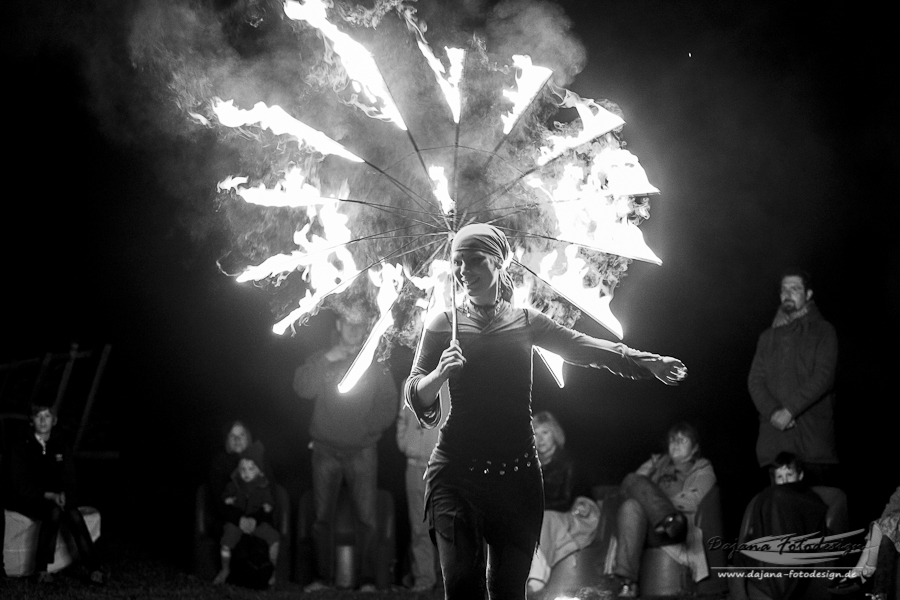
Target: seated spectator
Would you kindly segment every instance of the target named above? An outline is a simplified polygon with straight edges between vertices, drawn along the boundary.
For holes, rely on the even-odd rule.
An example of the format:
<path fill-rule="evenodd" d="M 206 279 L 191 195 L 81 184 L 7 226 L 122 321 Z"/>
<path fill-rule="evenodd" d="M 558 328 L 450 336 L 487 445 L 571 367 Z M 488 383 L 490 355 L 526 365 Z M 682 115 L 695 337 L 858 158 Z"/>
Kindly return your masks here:
<path fill-rule="evenodd" d="M 248 427 L 240 420 L 232 420 L 224 431 L 224 448 L 215 455 L 212 460 L 206 482 L 210 509 L 214 523 L 212 533 L 216 538 L 220 537 L 222 529 L 227 517 L 227 513 L 221 499 L 226 487 L 232 480 L 232 476 L 238 466 L 241 456 L 253 443 L 253 437 Z M 264 473 L 270 482 L 275 481 L 267 464 Z"/>
<path fill-rule="evenodd" d="M 252 444 L 253 440 L 250 430 L 239 420 L 233 420 L 225 430 L 224 443 L 224 449 L 216 454 L 213 458 L 207 480 L 209 493 L 217 502 L 225 488 L 231 480 L 231 476 L 238 464 L 241 454 Z"/>
<path fill-rule="evenodd" d="M 701 533 L 696 527 L 695 516 L 701 501 L 717 482 L 711 462 L 701 456 L 698 432 L 691 424 L 681 422 L 675 425 L 668 432 L 668 453 L 654 455 L 635 472 L 627 475 L 621 487 L 622 500 L 617 513 L 615 562 L 613 569 L 614 584 L 619 597 L 636 597 L 641 556 L 645 545 L 661 546 L 674 561 L 689 567 L 696 582 L 709 574 Z"/>
<path fill-rule="evenodd" d="M 572 504 L 573 498 L 574 472 L 574 462 L 565 450 L 565 432 L 555 417 L 550 412 L 545 411 L 534 414 L 533 425 L 535 436 L 535 444 L 540 462 L 543 480 L 544 498 L 544 510 L 561 511 L 568 511 Z"/>
<path fill-rule="evenodd" d="M 788 534 L 802 535 L 810 533 L 825 532 L 826 504 L 804 481 L 803 465 L 795 455 L 787 452 L 778 453 L 770 468 L 773 484 L 758 495 L 749 519 L 745 542 L 751 542 L 758 538 Z M 790 577 L 769 577 L 762 579 L 749 579 L 747 593 L 751 599 L 766 599 L 785 600 L 802 597 L 809 580 Z M 739 554 L 735 558 L 736 566 L 764 568 L 767 564 Z"/>
<path fill-rule="evenodd" d="M 535 552 L 527 582 L 528 593 L 537 593 L 547 585 L 553 567 L 568 556 L 590 545 L 594 539 L 600 519 L 600 510 L 596 502 L 586 497 L 577 497 L 570 510 L 566 512 L 545 510 L 539 545 Z"/>
<path fill-rule="evenodd" d="M 79 558 L 88 571 L 90 583 L 103 585 L 106 578 L 89 532 L 78 506 L 73 453 L 69 445 L 58 435 L 52 434 L 57 422 L 56 412 L 51 406 L 36 404 L 31 407 L 32 430 L 10 444 L 6 475 L 8 479 L 4 502 L 6 508 L 24 515 L 40 524 L 34 562 L 34 580 L 38 583 L 47 583 L 53 580 L 47 569 L 54 559 L 60 526 L 65 526 L 76 546 Z"/>
<path fill-rule="evenodd" d="M 270 482 L 264 473 L 264 448 L 258 440 L 243 452 L 221 498 L 224 511 L 227 516 L 221 541 L 221 570 L 214 580 L 215 584 L 224 584 L 230 574 L 230 565 L 232 551 L 244 535 L 250 535 L 261 539 L 267 544 L 269 551 L 269 560 L 274 567 L 278 557 L 280 541 L 279 533 L 272 525 L 275 506 L 274 496 Z M 274 569 L 268 583 L 271 588 L 275 582 Z"/>
<path fill-rule="evenodd" d="M 869 580 L 874 578 L 872 589 L 869 595 L 875 600 L 884 600 L 888 594 L 888 588 L 894 575 L 893 570 L 897 563 L 897 554 L 900 550 L 900 487 L 898 487 L 891 496 L 880 518 L 871 523 L 867 537 L 867 543 L 855 567 L 848 572 L 846 576 L 837 581 L 829 590 L 834 594 L 849 594 L 859 592 Z M 891 556 L 880 556 L 885 553 Z"/>

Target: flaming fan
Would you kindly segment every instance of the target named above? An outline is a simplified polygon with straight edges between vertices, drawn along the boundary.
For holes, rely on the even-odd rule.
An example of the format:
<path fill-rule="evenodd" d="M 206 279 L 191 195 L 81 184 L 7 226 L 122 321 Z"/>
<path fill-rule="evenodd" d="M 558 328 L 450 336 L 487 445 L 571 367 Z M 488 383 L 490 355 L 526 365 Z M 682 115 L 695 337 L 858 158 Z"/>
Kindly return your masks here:
<path fill-rule="evenodd" d="M 300 51 L 295 63 L 305 87 L 281 104 L 253 100 L 253 90 L 243 89 L 239 99 L 224 99 L 211 76 L 169 84 L 195 90 L 192 116 L 240 151 L 242 171 L 219 182 L 217 202 L 239 239 L 226 268 L 240 282 L 254 282 L 278 297 L 276 333 L 292 331 L 322 307 L 336 307 L 362 296 L 374 310 L 371 334 L 339 387 L 346 392 L 376 357 L 384 358 L 396 342 L 416 347 L 424 323 L 455 304 L 448 248 L 454 231 L 471 222 L 493 223 L 507 233 L 516 255 L 512 267 L 516 305 L 534 307 L 569 327 L 584 313 L 621 339 L 623 330 L 609 307 L 615 287 L 632 259 L 661 263 L 644 241 L 638 225 L 649 216 L 648 196 L 657 193 L 636 158 L 621 141 L 622 115 L 615 103 L 586 99 L 550 83 L 552 70 L 534 65 L 527 55 L 513 55 L 508 66 L 492 62 L 478 37 L 457 48 L 432 49 L 414 10 L 397 0 L 381 1 L 368 10 L 317 0 L 288 0 L 278 7 Z M 560 107 L 577 110 L 578 118 L 567 124 L 544 125 Z M 562 386 L 562 359 L 539 348 L 539 353 Z M 344 31 L 351 29 L 372 51 Z"/>

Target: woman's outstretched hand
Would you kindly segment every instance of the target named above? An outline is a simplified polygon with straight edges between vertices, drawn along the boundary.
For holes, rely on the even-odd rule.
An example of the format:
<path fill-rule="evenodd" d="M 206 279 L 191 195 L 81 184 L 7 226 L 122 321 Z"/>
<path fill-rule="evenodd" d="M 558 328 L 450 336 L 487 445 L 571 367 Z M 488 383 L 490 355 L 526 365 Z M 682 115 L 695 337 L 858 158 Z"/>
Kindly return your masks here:
<path fill-rule="evenodd" d="M 667 385 L 676 385 L 681 381 L 685 379 L 687 375 L 687 368 L 681 361 L 673 357 L 664 356 L 650 362 L 647 367 L 657 379 Z"/>

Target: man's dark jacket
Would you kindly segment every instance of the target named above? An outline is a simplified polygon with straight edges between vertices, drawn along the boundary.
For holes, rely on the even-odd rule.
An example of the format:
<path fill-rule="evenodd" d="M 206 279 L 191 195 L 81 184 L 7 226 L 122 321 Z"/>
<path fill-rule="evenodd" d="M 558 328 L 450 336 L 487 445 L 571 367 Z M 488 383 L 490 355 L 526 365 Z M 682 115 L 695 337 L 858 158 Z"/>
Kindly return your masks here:
<path fill-rule="evenodd" d="M 810 305 L 807 314 L 785 325 L 769 328 L 760 335 L 748 380 L 749 391 L 759 413 L 760 425 L 757 446 L 757 455 L 760 466 L 770 465 L 781 451 L 791 452 L 807 463 L 836 464 L 838 460 L 835 441 L 834 412 L 835 397 L 834 384 L 838 353 L 838 343 L 835 328 L 822 317 L 815 305 Z M 779 408 L 787 408 L 795 418 L 796 426 L 781 432 L 770 423 L 770 416 Z"/>
<path fill-rule="evenodd" d="M 7 460 L 4 485 L 6 489 L 4 502 L 8 508 L 27 515 L 43 504 L 45 492 L 65 492 L 67 505 L 77 506 L 75 495 L 75 467 L 71 446 L 65 442 L 64 437 L 55 433 L 47 440 L 46 452 L 35 436 L 30 428 L 11 443 Z"/>

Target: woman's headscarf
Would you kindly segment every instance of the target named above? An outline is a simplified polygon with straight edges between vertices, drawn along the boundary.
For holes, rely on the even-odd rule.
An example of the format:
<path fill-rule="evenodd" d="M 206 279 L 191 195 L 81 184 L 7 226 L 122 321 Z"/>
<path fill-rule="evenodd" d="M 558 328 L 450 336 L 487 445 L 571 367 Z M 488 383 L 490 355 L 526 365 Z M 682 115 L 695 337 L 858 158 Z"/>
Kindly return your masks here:
<path fill-rule="evenodd" d="M 512 298 L 512 280 L 507 270 L 512 254 L 510 245 L 505 234 L 495 226 L 482 223 L 475 223 L 463 227 L 455 234 L 451 246 L 451 253 L 461 250 L 469 250 L 482 252 L 497 259 L 500 269 L 498 292 L 501 298 L 508 301 Z"/>

